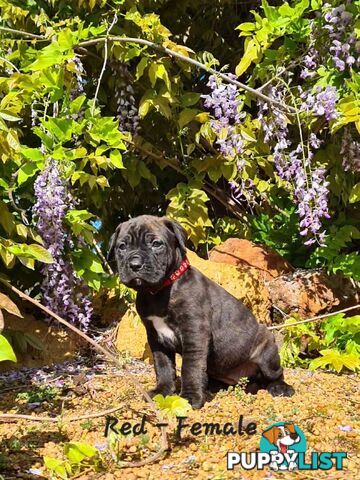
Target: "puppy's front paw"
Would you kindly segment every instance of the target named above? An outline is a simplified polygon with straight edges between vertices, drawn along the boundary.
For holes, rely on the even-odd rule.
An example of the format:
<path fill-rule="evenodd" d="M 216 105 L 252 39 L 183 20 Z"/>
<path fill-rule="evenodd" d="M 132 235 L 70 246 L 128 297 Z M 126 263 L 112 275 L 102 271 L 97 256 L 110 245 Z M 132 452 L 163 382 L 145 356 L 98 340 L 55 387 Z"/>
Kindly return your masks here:
<path fill-rule="evenodd" d="M 161 385 L 162 386 L 157 386 L 153 389 L 152 389 L 147 392 L 150 397 L 152 398 L 158 394 L 160 394 L 164 396 L 164 397 L 175 393 L 175 386 Z"/>
<path fill-rule="evenodd" d="M 206 394 L 204 393 L 198 393 L 182 392 L 181 391 L 180 396 L 188 400 L 191 405 L 193 409 L 198 409 L 202 408 L 205 403 L 206 399 Z"/>
<path fill-rule="evenodd" d="M 281 380 L 281 381 L 276 382 L 272 382 L 272 383 L 268 385 L 267 389 L 272 396 L 283 396 L 288 397 L 293 396 L 295 392 L 294 388 L 289 385 L 285 382 Z"/>

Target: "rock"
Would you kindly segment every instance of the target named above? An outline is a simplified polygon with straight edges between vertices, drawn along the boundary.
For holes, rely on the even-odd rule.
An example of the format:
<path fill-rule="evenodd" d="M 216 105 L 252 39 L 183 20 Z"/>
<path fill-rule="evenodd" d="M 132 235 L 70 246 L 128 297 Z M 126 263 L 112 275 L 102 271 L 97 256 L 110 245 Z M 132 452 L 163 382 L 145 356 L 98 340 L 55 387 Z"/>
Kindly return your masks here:
<path fill-rule="evenodd" d="M 283 275 L 266 283 L 273 305 L 287 314 L 292 313 L 297 313 L 302 317 L 307 318 L 315 316 L 321 312 L 331 311 L 335 306 L 339 309 L 356 304 L 359 300 L 359 292 L 352 284 L 351 280 L 339 275 L 329 276 L 322 272 L 317 270 L 299 270 L 287 275 Z"/>
<path fill-rule="evenodd" d="M 260 323 L 270 324 L 270 310 L 271 306 L 268 292 L 263 283 L 261 275 L 257 269 L 250 267 L 245 270 L 239 270 L 236 266 L 223 263 L 214 262 L 203 259 L 190 250 L 187 253 L 191 264 L 202 272 L 206 276 L 220 285 L 235 297 L 243 301 L 246 306 L 252 311 Z"/>
<path fill-rule="evenodd" d="M 202 259 L 193 252 L 188 251 L 188 257 L 191 265 L 197 268 L 205 275 L 220 285 L 237 298 L 241 299 L 252 311 L 259 321 L 262 323 L 270 324 L 270 310 L 271 306 L 267 289 L 265 287 L 257 269 L 250 267 L 245 271 L 239 270 L 235 265 L 222 264 Z M 151 352 L 146 340 L 146 331 L 140 319 L 134 311 L 128 311 L 121 320 L 117 332 L 116 345 L 119 351 L 140 359 L 152 361 Z"/>
<path fill-rule="evenodd" d="M 84 341 L 77 335 L 73 332 L 62 329 L 53 324 L 48 324 L 41 320 L 36 319 L 32 314 L 25 314 L 23 319 L 4 312 L 5 326 L 5 331 L 11 332 L 18 331 L 20 336 L 24 333 L 31 334 L 42 345 L 43 349 L 39 350 L 32 347 L 27 344 L 27 351 L 24 353 L 19 352 L 15 346 L 15 351 L 17 358 L 17 363 L 6 361 L 0 363 L 0 372 L 18 369 L 24 367 L 40 367 L 46 365 L 63 362 L 76 356 L 84 345 Z"/>
<path fill-rule="evenodd" d="M 209 259 L 214 262 L 225 263 L 236 266 L 242 269 L 247 269 L 251 267 L 258 269 L 261 276 L 265 279 L 270 279 L 278 277 L 280 275 L 290 273 L 293 269 L 291 265 L 277 253 L 266 246 L 262 245 L 258 245 L 248 240 L 235 238 L 230 238 L 220 245 L 213 248 L 209 254 Z"/>

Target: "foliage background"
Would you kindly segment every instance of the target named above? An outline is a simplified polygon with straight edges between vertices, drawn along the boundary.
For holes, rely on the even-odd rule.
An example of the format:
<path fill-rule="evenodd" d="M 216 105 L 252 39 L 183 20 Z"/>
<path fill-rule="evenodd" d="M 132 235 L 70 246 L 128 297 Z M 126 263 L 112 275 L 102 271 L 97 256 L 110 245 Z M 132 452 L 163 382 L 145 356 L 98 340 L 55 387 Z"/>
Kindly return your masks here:
<path fill-rule="evenodd" d="M 340 3 L 319 1 L 281 2 L 187 1 L 59 0 L 0 0 L 1 29 L 0 34 L 0 253 L 2 272 L 16 284 L 35 295 L 39 295 L 44 263 L 52 261 L 44 246 L 32 208 L 35 204 L 34 183 L 44 169 L 48 158 L 55 159 L 73 199 L 67 212 L 64 227 L 76 245 L 65 252 L 78 277 L 82 278 L 92 292 L 118 283 L 103 266 L 108 240 L 119 221 L 144 213 L 173 216 L 183 224 L 195 249 L 203 255 L 214 245 L 231 236 L 240 236 L 271 246 L 297 267 L 323 267 L 333 273 L 339 270 L 356 280 L 360 279 L 359 241 L 360 237 L 360 189 L 358 164 L 345 170 L 342 146 L 346 128 L 356 146 L 360 127 L 360 77 L 355 66 L 342 71 L 336 69 L 328 50 L 314 77 L 301 79 L 302 62 L 316 42 L 321 43 L 323 34 L 312 35 L 311 24 L 322 25 L 324 14 Z M 241 154 L 224 156 L 216 146 L 220 135 L 212 127 L 213 112 L 205 108 L 203 95 L 209 95 L 207 70 L 210 66 L 221 72 L 235 72 L 243 83 L 264 93 L 267 87 L 285 88 L 283 100 L 291 140 L 296 146 L 303 133 L 306 138 L 314 131 L 323 142 L 313 158 L 311 168 L 325 168 L 330 218 L 321 219 L 328 235 L 324 244 L 303 245 L 293 184 L 280 178 L 273 163 L 274 143 L 264 142 L 264 129 L 259 117 L 259 105 L 257 96 L 238 88 L 238 97 L 243 118 L 237 129 L 244 143 Z M 301 113 L 302 100 L 299 88 L 311 92 L 332 85 L 337 91 L 337 117 L 328 122 Z M 353 32 L 359 38 L 359 1 L 346 4 L 354 19 Z M 202 69 L 166 54 L 160 45 L 202 63 Z M 111 36 L 149 40 L 158 48 L 133 41 L 105 40 L 111 26 Z M 248 187 L 235 194 L 231 182 Z M 239 156 L 246 165 L 238 170 Z M 133 112 L 128 123 L 124 122 L 132 108 Z"/>

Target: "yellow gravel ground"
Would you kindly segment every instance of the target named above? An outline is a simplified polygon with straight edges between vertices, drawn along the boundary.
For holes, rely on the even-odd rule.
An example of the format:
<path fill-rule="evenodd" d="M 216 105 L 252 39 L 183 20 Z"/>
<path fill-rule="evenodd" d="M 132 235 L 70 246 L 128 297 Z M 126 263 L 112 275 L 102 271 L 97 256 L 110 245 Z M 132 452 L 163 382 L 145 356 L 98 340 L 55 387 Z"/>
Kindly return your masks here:
<path fill-rule="evenodd" d="M 256 396 L 243 393 L 240 389 L 234 392 L 220 392 L 199 411 L 191 411 L 186 422 L 237 422 L 240 415 L 244 415 L 244 420 L 257 422 L 256 435 L 206 435 L 194 436 L 187 431 L 179 442 L 172 431 L 176 424 L 170 420 L 170 433 L 171 451 L 160 462 L 135 469 L 118 469 L 104 451 L 103 455 L 107 463 L 107 472 L 95 473 L 88 471 L 76 477 L 80 480 L 186 479 L 249 479 L 254 480 L 267 478 L 278 479 L 335 479 L 354 480 L 360 477 L 359 428 L 359 383 L 357 377 L 299 370 L 286 370 L 287 380 L 296 388 L 296 394 L 291 398 L 273 398 L 265 391 L 259 392 Z M 88 421 L 58 424 L 27 422 L 0 422 L 0 450 L 1 454 L 0 473 L 7 480 L 18 478 L 29 479 L 45 479 L 50 478 L 43 466 L 43 454 L 61 458 L 63 442 L 80 441 L 94 445 L 105 444 L 104 434 L 105 418 Z M 226 471 L 226 451 L 251 452 L 258 450 L 262 431 L 274 423 L 280 421 L 293 421 L 304 433 L 308 443 L 307 452 L 315 451 L 322 452 L 346 451 L 348 455 L 343 471 L 330 470 L 326 472 L 316 471 L 311 472 L 275 473 L 268 470 L 248 472 L 237 468 L 232 472 Z M 45 402 L 31 415 L 46 415 L 63 413 L 64 417 L 93 412 L 117 405 L 123 406 L 116 414 L 122 421 L 139 422 L 144 412 L 150 414 L 149 408 L 125 377 L 105 372 L 104 375 L 94 377 L 83 392 L 65 391 L 49 403 Z M 138 436 L 124 439 L 120 446 L 124 461 L 144 459 L 158 449 L 159 434 L 157 428 L 147 423 L 148 442 L 143 446 Z M 25 385 L 4 392 L 0 397 L 0 409 L 2 413 L 29 413 L 28 406 L 16 396 L 30 387 Z M 147 389 L 154 384 L 153 368 L 137 361 L 137 376 Z M 27 472 L 31 468 L 41 469 L 42 473 L 39 477 Z M 338 428 L 346 426 L 347 431 Z"/>

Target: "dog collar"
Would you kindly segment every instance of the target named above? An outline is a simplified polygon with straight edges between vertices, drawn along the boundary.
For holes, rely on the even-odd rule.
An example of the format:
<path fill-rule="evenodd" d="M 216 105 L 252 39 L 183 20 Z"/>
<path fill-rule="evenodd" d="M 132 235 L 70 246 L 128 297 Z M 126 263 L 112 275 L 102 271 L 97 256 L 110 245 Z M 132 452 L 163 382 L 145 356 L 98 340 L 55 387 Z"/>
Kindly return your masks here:
<path fill-rule="evenodd" d="M 180 264 L 180 266 L 171 274 L 169 278 L 166 279 L 163 283 L 162 288 L 163 288 L 170 285 L 180 278 L 189 268 L 190 267 L 190 263 L 188 259 L 186 257 Z"/>
<path fill-rule="evenodd" d="M 180 264 L 178 268 L 166 279 L 164 281 L 162 285 L 158 290 L 152 291 L 149 293 L 154 294 L 155 294 L 164 288 L 171 285 L 183 275 L 190 267 L 190 263 L 188 259 L 189 258 L 185 258 Z"/>

